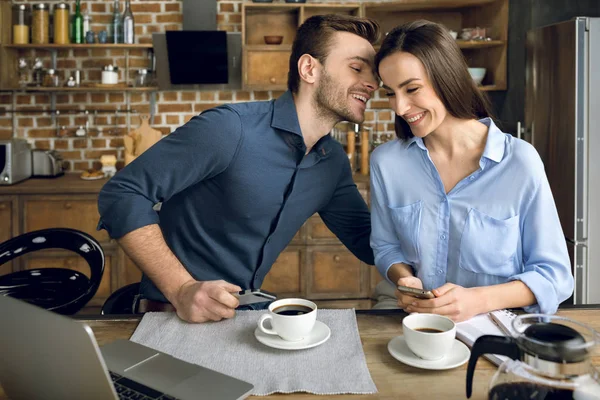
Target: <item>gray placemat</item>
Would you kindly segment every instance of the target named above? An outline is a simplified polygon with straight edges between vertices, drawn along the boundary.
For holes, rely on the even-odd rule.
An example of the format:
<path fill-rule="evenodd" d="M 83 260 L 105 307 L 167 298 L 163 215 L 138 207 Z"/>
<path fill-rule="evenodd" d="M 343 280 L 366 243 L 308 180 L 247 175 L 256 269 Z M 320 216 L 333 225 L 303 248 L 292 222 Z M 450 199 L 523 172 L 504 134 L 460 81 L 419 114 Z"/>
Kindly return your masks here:
<path fill-rule="evenodd" d="M 254 335 L 258 319 L 265 311 L 238 311 L 235 318 L 214 323 L 188 324 L 182 321 L 173 313 L 146 313 L 130 340 L 169 354 L 177 358 L 206 367 L 254 384 L 253 395 L 267 395 L 278 392 L 282 393 L 305 392 L 316 394 L 368 394 L 377 392 L 367 366 L 360 339 L 354 310 L 324 310 L 318 310 L 317 319 L 331 328 L 331 337 L 325 343 L 313 348 L 295 351 L 274 349 L 258 342 Z"/>

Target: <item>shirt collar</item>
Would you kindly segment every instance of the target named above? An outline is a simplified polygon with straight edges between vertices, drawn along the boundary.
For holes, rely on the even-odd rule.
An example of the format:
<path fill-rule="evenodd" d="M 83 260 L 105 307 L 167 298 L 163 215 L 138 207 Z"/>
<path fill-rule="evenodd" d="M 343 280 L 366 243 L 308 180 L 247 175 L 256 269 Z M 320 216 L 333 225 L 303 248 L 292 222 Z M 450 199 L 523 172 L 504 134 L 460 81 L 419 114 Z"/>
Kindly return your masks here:
<path fill-rule="evenodd" d="M 501 161 L 504 155 L 505 147 L 505 135 L 494 123 L 490 117 L 478 120 L 482 123 L 488 126 L 488 135 L 486 141 L 486 145 L 482 156 L 497 163 Z M 423 142 L 422 138 L 414 136 L 404 141 L 407 148 L 415 142 L 419 148 L 426 151 L 427 150 Z"/>
<path fill-rule="evenodd" d="M 497 163 L 499 163 L 503 158 L 505 150 L 505 140 L 506 136 L 494 123 L 490 117 L 484 118 L 478 121 L 488 126 L 488 134 L 485 148 L 482 156 Z"/>
<path fill-rule="evenodd" d="M 295 105 L 293 96 L 290 91 L 286 91 L 285 93 L 275 100 L 271 126 L 294 134 L 301 138 L 298 140 L 294 140 L 294 145 L 300 149 L 305 149 L 303 137 L 299 124 L 297 111 Z M 313 149 L 317 154 L 319 158 L 326 158 L 331 152 L 331 136 L 328 134 L 320 139 L 314 146 Z"/>
<path fill-rule="evenodd" d="M 286 91 L 285 93 L 275 100 L 273 114 L 271 124 L 273 128 L 281 129 L 298 135 L 302 137 L 301 129 L 300 129 L 297 112 L 292 94 L 290 91 Z"/>

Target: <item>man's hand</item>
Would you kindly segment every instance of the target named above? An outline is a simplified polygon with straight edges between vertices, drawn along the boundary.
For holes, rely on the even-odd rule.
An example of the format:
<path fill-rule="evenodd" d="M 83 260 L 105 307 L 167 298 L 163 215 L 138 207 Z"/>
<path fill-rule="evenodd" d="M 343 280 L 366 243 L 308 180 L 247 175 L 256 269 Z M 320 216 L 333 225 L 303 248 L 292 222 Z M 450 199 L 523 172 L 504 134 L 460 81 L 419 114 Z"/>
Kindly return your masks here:
<path fill-rule="evenodd" d="M 460 322 L 471 318 L 481 312 L 479 309 L 481 302 L 477 293 L 477 288 L 467 288 L 451 283 L 447 283 L 432 291 L 437 297 L 433 299 L 418 299 L 412 298 L 412 304 L 404 309 L 408 312 L 433 313 L 447 316 L 456 322 Z"/>
<path fill-rule="evenodd" d="M 421 280 L 414 276 L 399 278 L 396 285 L 409 287 L 419 289 L 423 289 L 423 285 Z M 396 289 L 395 293 L 398 300 L 398 306 L 403 309 L 407 311 L 407 307 L 415 301 L 416 297 L 408 295 L 402 293 Z"/>
<path fill-rule="evenodd" d="M 214 281 L 202 281 L 190 280 L 181 286 L 172 302 L 176 309 L 178 317 L 185 321 L 193 323 L 199 323 L 209 321 L 219 321 L 223 319 L 235 317 L 235 308 L 239 305 L 239 301 L 233 294 L 242 290 L 239 286 L 231 284 L 222 280 Z"/>

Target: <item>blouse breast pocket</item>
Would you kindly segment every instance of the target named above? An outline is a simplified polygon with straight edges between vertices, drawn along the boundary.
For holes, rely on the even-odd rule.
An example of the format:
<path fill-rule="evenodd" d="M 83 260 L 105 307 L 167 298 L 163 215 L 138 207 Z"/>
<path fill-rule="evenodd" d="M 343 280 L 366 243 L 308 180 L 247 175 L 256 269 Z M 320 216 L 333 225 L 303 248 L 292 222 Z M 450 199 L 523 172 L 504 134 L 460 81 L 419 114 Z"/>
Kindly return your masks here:
<path fill-rule="evenodd" d="M 416 263 L 420 259 L 419 246 L 419 241 L 420 225 L 422 205 L 421 201 L 410 205 L 399 207 L 388 207 L 390 210 L 395 230 L 403 253 L 407 262 Z"/>
<path fill-rule="evenodd" d="M 520 239 L 519 215 L 502 220 L 491 217 L 475 209 L 471 209 L 467 216 L 461 240 L 459 267 L 472 272 L 499 276 L 508 277 L 520 272 L 517 257 L 518 244 Z"/>

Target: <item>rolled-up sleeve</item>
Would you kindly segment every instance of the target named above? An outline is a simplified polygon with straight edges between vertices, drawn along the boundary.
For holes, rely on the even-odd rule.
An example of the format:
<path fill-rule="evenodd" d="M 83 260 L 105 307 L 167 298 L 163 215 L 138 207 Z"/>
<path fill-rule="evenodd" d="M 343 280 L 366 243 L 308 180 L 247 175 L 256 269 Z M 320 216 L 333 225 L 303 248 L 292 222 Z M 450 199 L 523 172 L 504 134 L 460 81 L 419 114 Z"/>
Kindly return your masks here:
<path fill-rule="evenodd" d="M 525 211 L 522 227 L 522 244 L 524 269 L 522 273 L 512 276 L 509 280 L 518 280 L 526 284 L 536 297 L 537 303 L 524 308 L 526 312 L 551 314 L 556 312 L 560 303 L 568 298 L 573 292 L 574 284 L 569 257 L 564 236 L 550 187 L 545 174 L 541 173 L 540 181 Z"/>
<path fill-rule="evenodd" d="M 234 157 L 241 142 L 241 124 L 239 115 L 234 111 L 224 106 L 209 110 L 193 118 L 187 123 L 155 144 L 118 173 L 103 186 L 98 198 L 98 206 L 100 217 L 97 229 L 106 229 L 112 238 L 119 238 L 130 232 L 147 225 L 157 224 L 159 220 L 158 214 L 152 209 L 156 204 L 165 201 L 188 187 L 218 174 L 225 170 Z"/>
<path fill-rule="evenodd" d="M 407 263 L 394 229 L 393 222 L 389 209 L 385 204 L 385 187 L 381 180 L 381 175 L 376 161 L 371 163 L 371 175 L 370 179 L 371 197 L 371 233 L 370 244 L 373 250 L 376 266 L 381 275 L 387 280 L 394 284 L 396 282 L 391 282 L 387 275 L 388 270 L 395 263 Z"/>

